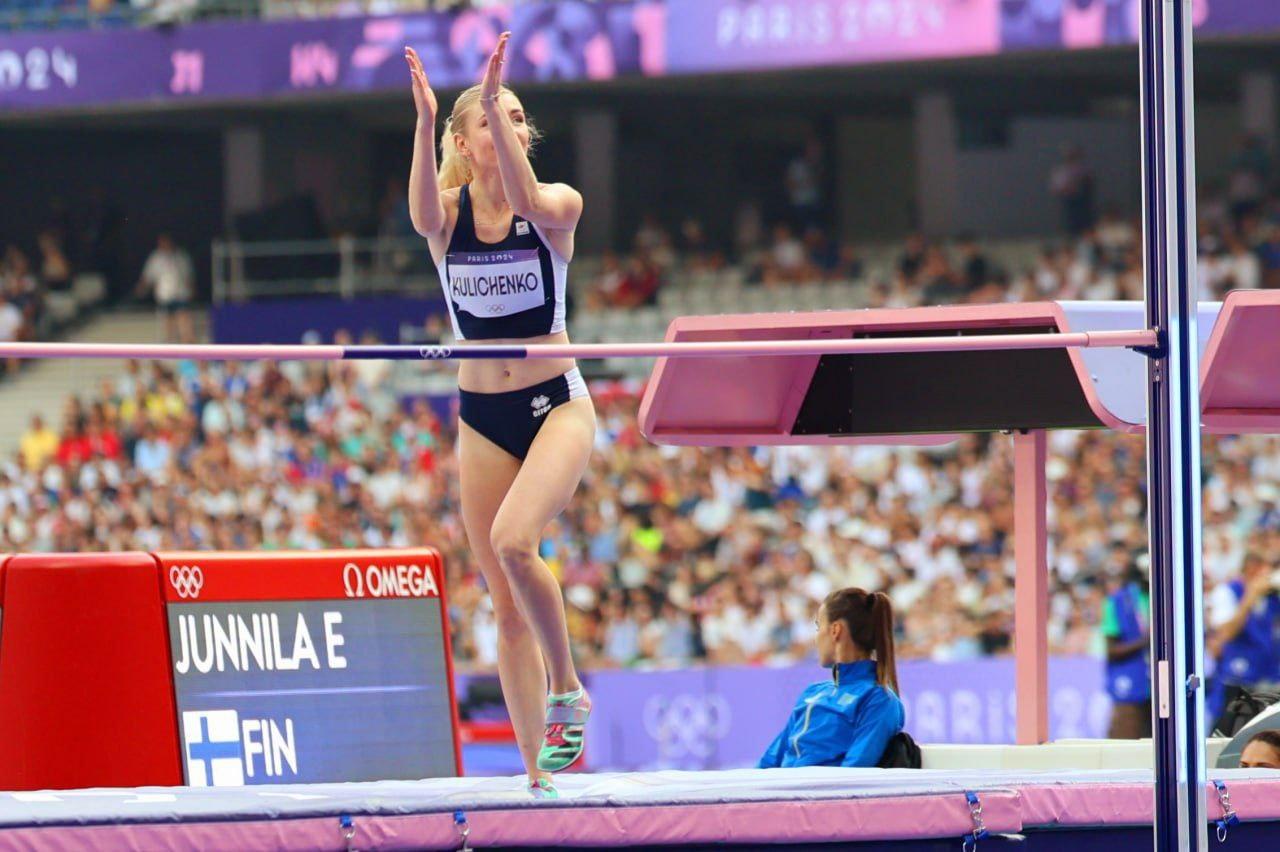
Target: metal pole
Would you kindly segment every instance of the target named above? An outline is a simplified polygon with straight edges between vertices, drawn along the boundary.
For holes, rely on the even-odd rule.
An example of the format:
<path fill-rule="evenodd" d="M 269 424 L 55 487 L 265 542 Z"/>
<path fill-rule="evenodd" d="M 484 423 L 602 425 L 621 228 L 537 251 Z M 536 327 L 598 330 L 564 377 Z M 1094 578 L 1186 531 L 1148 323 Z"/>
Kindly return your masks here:
<path fill-rule="evenodd" d="M 1152 595 L 1151 632 L 1155 768 L 1154 848 L 1159 852 L 1208 849 L 1203 703 L 1203 600 L 1200 539 L 1200 444 L 1195 232 L 1191 0 L 1143 0 L 1140 40 L 1144 248 L 1147 320 L 1161 338 L 1149 365 L 1148 426 L 1148 499 Z"/>
<path fill-rule="evenodd" d="M 1020 745 L 1040 744 L 1048 741 L 1048 636 L 1047 495 L 1046 472 L 1047 444 L 1045 430 L 1038 429 L 1013 433 L 1014 453 L 1015 606 L 1016 742 Z"/>

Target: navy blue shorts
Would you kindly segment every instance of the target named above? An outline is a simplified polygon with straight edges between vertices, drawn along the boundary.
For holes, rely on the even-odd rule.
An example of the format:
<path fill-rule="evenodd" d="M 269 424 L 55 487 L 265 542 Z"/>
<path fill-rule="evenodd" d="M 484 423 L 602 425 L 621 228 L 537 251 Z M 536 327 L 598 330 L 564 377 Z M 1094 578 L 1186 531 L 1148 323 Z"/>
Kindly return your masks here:
<path fill-rule="evenodd" d="M 474 430 L 517 459 L 524 460 L 548 413 L 553 409 L 571 400 L 588 396 L 587 388 L 578 368 L 539 384 L 513 391 L 497 393 L 479 393 L 460 390 L 460 419 Z"/>

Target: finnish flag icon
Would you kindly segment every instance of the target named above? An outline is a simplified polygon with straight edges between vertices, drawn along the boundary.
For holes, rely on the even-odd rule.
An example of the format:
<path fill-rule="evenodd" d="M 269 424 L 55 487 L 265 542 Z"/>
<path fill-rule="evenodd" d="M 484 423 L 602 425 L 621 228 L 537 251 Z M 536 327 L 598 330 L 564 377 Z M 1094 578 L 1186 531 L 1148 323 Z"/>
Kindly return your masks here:
<path fill-rule="evenodd" d="M 238 713 L 234 710 L 216 710 L 212 711 L 183 711 L 183 734 L 188 785 L 196 787 L 211 786 L 240 786 L 244 784 L 244 770 Z"/>

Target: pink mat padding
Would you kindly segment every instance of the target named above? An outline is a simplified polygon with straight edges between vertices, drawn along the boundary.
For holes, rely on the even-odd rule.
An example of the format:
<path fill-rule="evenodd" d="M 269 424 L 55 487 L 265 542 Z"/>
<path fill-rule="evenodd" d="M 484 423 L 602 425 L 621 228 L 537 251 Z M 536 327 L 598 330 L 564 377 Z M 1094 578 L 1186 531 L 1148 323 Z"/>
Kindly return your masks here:
<path fill-rule="evenodd" d="M 965 797 L 957 795 L 889 798 L 867 798 L 838 801 L 802 801 L 593 809 L 574 813 L 552 808 L 526 812 L 517 820 L 501 813 L 480 811 L 469 815 L 475 842 L 576 845 L 648 844 L 710 843 L 721 841 L 744 843 L 814 842 L 852 840 L 885 840 L 959 836 L 971 830 L 973 825 Z M 1021 826 L 1017 796 L 1011 790 L 980 793 L 986 824 L 991 831 L 1014 831 Z"/>
<path fill-rule="evenodd" d="M 340 831 L 336 817 L 310 819 L 238 822 L 113 825 L 5 829 L 0 835 L 0 848 L 8 852 L 82 852 L 89 849 L 108 850 L 194 850 L 235 849 L 241 852 L 267 852 L 271 850 L 347 850 L 347 844 Z M 355 839 L 361 849 L 409 849 L 412 845 L 397 842 L 397 832 L 387 833 L 382 826 L 372 824 L 372 820 L 363 820 Z"/>
<path fill-rule="evenodd" d="M 805 843 L 961 837 L 973 829 L 966 797 L 959 793 L 804 801 L 746 802 L 618 807 L 576 807 L 552 804 L 518 809 L 467 811 L 471 842 L 474 847 L 553 845 L 580 847 L 706 843 Z M 56 827 L 7 829 L 0 836 L 0 849 L 39 852 L 77 852 L 86 848 L 198 850 L 232 848 L 246 852 L 274 850 L 344 850 L 348 847 L 336 816 L 268 820 Z M 1154 798 L 1150 783 L 1075 784 L 1064 782 L 1027 784 L 979 793 L 986 829 L 999 833 L 1056 827 L 1150 825 Z M 354 817 L 353 848 L 370 850 L 458 849 L 460 837 L 451 813 Z M 1234 808 L 1243 821 L 1280 820 L 1280 780 L 1230 780 L 1227 785 Z M 1209 784 L 1207 817 L 1212 821 L 1221 815 L 1216 794 Z"/>
<path fill-rule="evenodd" d="M 1152 823 L 1154 798 L 1151 785 L 1129 783 L 1083 785 L 1065 783 L 1021 786 L 1021 820 L 1024 827 L 1132 825 Z M 1263 821 L 1280 819 L 1280 779 L 1228 781 L 1227 787 L 1233 807 L 1244 821 Z M 1219 819 L 1221 811 L 1213 784 L 1207 786 L 1209 806 L 1207 813 L 1209 819 Z"/>
<path fill-rule="evenodd" d="M 555 807 L 467 812 L 471 844 L 478 848 L 496 845 L 556 845 L 584 847 L 647 844 L 676 846 L 691 843 L 770 843 L 958 837 L 972 830 L 973 823 L 963 794 L 891 798 L 866 798 L 836 801 L 801 801 L 582 809 Z M 344 850 L 348 847 L 334 816 L 273 821 L 121 825 L 6 830 L 0 840 L 0 849 L 78 852 L 86 848 L 200 850 L 233 848 L 250 852 L 273 850 Z M 457 849 L 461 845 L 452 814 L 355 817 L 353 847 L 366 850 Z M 979 793 L 986 827 L 993 832 L 1013 832 L 1021 827 L 1017 793 L 1002 790 Z"/>
<path fill-rule="evenodd" d="M 1025 827 L 1128 825 L 1152 822 L 1153 792 L 1150 784 L 1089 785 L 1054 784 L 1021 788 L 1021 816 Z"/>

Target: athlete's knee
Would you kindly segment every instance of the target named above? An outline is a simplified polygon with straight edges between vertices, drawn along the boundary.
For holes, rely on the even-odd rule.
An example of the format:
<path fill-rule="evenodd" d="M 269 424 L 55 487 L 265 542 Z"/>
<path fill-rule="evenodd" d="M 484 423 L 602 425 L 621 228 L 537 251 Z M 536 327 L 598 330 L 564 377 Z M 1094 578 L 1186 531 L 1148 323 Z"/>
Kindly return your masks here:
<path fill-rule="evenodd" d="M 491 545 L 503 569 L 509 577 L 516 579 L 526 574 L 534 568 L 537 558 L 537 537 L 519 529 L 509 528 L 495 524 L 491 537 Z"/>

